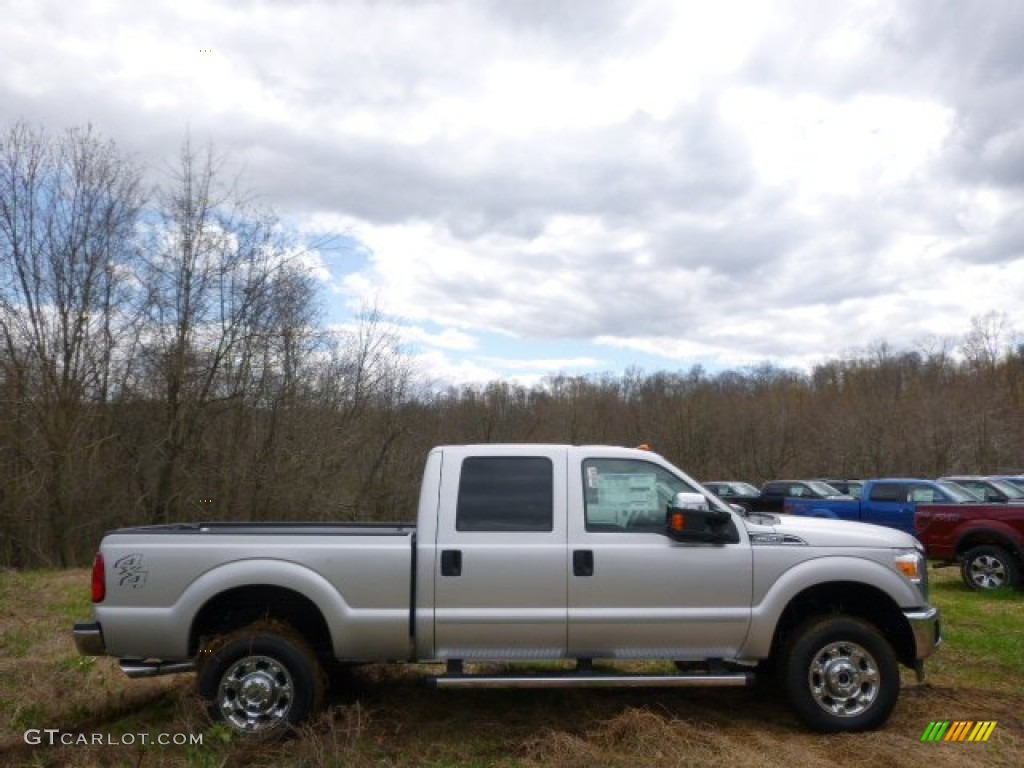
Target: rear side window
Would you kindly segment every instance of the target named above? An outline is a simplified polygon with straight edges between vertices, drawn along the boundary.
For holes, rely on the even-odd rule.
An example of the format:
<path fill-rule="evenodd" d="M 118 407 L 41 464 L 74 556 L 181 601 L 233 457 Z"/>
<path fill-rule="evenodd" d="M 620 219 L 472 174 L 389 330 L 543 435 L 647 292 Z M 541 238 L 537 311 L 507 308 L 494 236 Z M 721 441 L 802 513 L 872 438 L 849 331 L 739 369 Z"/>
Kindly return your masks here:
<path fill-rule="evenodd" d="M 908 500 L 908 490 L 906 485 L 902 483 L 877 483 L 871 488 L 870 499 L 875 501 L 904 502 Z"/>
<path fill-rule="evenodd" d="M 456 514 L 456 531 L 553 531 L 553 466 L 550 459 L 542 457 L 471 457 L 462 462 Z"/>

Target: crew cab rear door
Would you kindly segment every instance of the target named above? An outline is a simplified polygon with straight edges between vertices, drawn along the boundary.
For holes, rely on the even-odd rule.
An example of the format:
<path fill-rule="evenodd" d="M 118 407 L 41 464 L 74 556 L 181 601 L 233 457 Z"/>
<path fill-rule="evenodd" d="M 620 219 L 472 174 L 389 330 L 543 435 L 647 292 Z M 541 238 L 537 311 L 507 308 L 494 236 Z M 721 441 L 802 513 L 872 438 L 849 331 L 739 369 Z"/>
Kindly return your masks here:
<path fill-rule="evenodd" d="M 554 446 L 529 446 L 528 453 L 516 446 L 473 446 L 473 453 L 446 452 L 441 477 L 434 569 L 434 649 L 438 659 L 562 657 L 566 648 L 566 448 Z"/>

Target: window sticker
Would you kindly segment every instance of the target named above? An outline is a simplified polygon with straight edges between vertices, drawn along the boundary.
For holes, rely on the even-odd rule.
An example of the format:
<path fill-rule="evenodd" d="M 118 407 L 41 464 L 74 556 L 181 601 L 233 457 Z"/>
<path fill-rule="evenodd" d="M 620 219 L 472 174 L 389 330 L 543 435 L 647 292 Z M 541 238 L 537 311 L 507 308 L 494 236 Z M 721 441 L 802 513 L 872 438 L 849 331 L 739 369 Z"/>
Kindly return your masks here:
<path fill-rule="evenodd" d="M 607 473 L 598 475 L 597 480 L 598 499 L 596 503 L 588 505 L 588 521 L 592 523 L 607 523 L 623 526 L 636 517 L 648 514 L 658 508 L 657 479 L 655 474 Z"/>

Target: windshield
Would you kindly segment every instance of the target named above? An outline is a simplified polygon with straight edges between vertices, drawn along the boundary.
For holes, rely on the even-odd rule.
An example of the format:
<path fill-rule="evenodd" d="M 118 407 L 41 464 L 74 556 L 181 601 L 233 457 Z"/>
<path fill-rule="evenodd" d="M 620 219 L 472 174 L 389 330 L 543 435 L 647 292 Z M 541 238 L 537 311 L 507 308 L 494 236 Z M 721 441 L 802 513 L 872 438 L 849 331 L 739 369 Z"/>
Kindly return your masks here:
<path fill-rule="evenodd" d="M 1000 478 L 1004 481 L 1012 484 L 1024 491 L 1024 477 L 1007 477 L 1005 478 Z"/>
<path fill-rule="evenodd" d="M 954 482 L 950 481 L 941 480 L 936 483 L 958 503 L 975 503 L 981 500 L 980 497 L 963 487 Z"/>
<path fill-rule="evenodd" d="M 820 495 L 825 496 L 845 495 L 838 490 L 827 483 L 819 481 L 809 481 L 807 485 Z"/>
<path fill-rule="evenodd" d="M 1024 498 L 1024 491 L 1012 483 L 1005 480 L 1000 480 L 994 479 L 989 481 L 992 485 L 1004 493 L 1008 498 L 1015 499 L 1020 499 Z"/>
<path fill-rule="evenodd" d="M 729 486 L 735 495 L 744 496 L 758 496 L 760 492 L 756 487 L 748 483 L 742 482 L 729 483 Z"/>

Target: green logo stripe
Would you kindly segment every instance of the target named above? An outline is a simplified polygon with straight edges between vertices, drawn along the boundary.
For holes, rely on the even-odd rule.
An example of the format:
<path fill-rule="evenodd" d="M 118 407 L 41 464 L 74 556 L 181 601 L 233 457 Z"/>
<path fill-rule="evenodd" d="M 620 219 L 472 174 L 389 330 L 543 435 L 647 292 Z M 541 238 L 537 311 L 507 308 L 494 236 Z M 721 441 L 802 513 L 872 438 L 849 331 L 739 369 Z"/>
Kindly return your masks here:
<path fill-rule="evenodd" d="M 936 741 L 940 741 L 950 725 L 950 721 L 932 721 L 926 728 L 921 738 L 921 742 Z"/>

